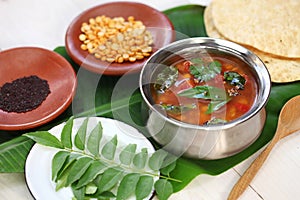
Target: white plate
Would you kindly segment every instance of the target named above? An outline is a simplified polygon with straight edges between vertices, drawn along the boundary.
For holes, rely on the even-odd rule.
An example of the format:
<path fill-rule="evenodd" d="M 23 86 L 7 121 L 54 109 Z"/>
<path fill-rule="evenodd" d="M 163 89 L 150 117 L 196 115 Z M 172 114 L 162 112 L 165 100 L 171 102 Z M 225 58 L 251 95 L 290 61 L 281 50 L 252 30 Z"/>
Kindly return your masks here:
<path fill-rule="evenodd" d="M 51 165 L 53 156 L 58 152 L 58 149 L 53 148 L 35 144 L 32 148 L 27 158 L 25 166 L 25 174 L 26 182 L 31 193 L 35 199 L 40 200 L 71 200 L 73 196 L 71 188 L 63 188 L 59 191 L 55 191 L 55 183 L 51 179 Z M 101 143 L 110 140 L 113 136 L 117 135 L 118 141 L 118 146 L 123 147 L 129 144 L 137 144 L 137 148 L 136 152 L 140 152 L 141 148 L 147 148 L 149 155 L 155 151 L 152 145 L 147 138 L 140 133 L 134 128 L 122 122 L 115 120 L 107 118 L 94 117 L 90 117 L 88 122 L 87 135 L 94 128 L 100 120 L 103 128 L 103 134 L 102 138 Z M 52 128 L 49 132 L 59 138 L 60 138 L 60 134 L 64 125 L 64 123 Z M 78 118 L 74 119 L 73 128 L 73 137 L 85 118 Z"/>

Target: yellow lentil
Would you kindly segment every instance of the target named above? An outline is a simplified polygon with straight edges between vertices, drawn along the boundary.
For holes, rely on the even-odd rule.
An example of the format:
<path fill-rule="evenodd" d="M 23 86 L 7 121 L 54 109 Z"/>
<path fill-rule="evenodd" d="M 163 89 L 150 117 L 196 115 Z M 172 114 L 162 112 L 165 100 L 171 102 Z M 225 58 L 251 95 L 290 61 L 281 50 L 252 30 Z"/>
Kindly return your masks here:
<path fill-rule="evenodd" d="M 146 28 L 142 22 L 137 20 L 132 16 L 128 16 L 127 21 L 122 17 L 118 17 L 112 18 L 102 15 L 94 18 L 90 18 L 87 22 L 82 23 L 81 30 L 82 33 L 79 36 L 79 40 L 82 42 L 81 47 L 82 50 L 86 50 L 97 58 L 103 61 L 121 63 L 128 61 L 133 62 L 144 59 L 144 57 L 149 57 L 152 51 L 153 39 L 151 34 Z"/>

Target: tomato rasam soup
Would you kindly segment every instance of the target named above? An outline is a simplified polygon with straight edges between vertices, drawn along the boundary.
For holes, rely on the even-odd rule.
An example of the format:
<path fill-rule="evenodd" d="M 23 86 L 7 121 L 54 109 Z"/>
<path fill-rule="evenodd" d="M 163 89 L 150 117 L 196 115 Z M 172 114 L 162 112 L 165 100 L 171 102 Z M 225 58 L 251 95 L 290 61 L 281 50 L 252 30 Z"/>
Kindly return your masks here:
<path fill-rule="evenodd" d="M 154 77 L 151 86 L 151 91 L 154 103 L 170 117 L 186 123 L 200 125 L 223 124 L 236 119 L 240 117 L 249 111 L 255 100 L 257 92 L 257 84 L 252 71 L 249 68 L 247 63 L 240 59 L 229 54 L 207 53 L 203 54 L 196 54 L 191 58 L 179 58 L 176 62 L 169 65 L 165 65 Z"/>

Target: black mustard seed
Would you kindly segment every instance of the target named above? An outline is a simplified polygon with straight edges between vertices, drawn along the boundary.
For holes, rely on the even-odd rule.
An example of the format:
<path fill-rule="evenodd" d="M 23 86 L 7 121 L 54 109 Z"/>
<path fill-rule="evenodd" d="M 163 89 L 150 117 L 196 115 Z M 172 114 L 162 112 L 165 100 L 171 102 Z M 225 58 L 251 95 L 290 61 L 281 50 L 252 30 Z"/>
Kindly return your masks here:
<path fill-rule="evenodd" d="M 50 89 L 47 81 L 42 79 L 35 75 L 19 78 L 9 83 L 5 83 L 0 89 L 0 109 L 7 112 L 11 112 L 22 113 L 30 111 L 36 109 L 47 97 L 50 93 Z"/>

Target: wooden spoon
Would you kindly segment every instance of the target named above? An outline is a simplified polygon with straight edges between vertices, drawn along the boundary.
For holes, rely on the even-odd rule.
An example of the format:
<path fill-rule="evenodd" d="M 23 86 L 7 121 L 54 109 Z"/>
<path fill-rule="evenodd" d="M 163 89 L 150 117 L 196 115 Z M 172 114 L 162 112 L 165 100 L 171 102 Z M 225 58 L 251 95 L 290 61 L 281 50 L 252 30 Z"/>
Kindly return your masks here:
<path fill-rule="evenodd" d="M 279 140 L 299 130 L 300 130 L 300 95 L 295 97 L 294 97 L 287 102 L 283 107 L 280 113 L 276 132 L 273 138 L 269 144 L 253 162 L 235 185 L 229 195 L 228 200 L 234 200 L 238 199 L 251 182 L 262 165 L 268 156 L 272 149 Z"/>

